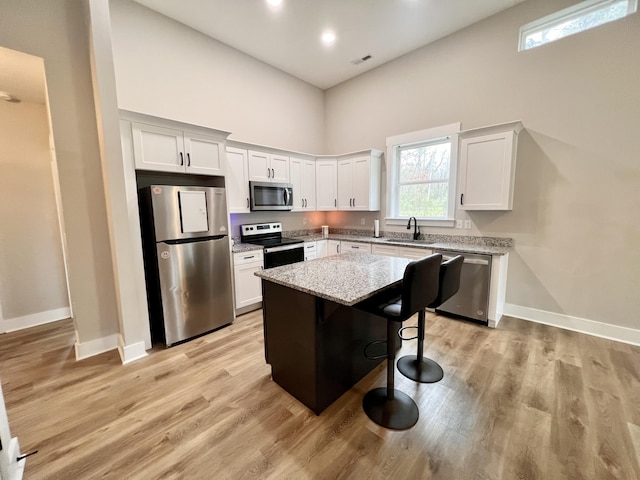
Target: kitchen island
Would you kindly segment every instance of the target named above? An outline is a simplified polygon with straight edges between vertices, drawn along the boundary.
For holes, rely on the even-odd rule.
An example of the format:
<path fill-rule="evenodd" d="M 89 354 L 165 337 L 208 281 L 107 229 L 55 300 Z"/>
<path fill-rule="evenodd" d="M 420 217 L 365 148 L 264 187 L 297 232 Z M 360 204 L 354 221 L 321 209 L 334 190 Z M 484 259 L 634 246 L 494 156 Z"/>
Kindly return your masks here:
<path fill-rule="evenodd" d="M 354 253 L 347 253 L 255 272 L 263 281 L 263 311 L 266 361 L 272 366 L 272 379 L 318 415 L 380 363 L 383 359 L 372 360 L 365 357 L 364 348 L 372 341 L 386 339 L 386 319 L 371 314 L 360 308 L 372 296 L 387 291 L 400 284 L 409 259 Z"/>

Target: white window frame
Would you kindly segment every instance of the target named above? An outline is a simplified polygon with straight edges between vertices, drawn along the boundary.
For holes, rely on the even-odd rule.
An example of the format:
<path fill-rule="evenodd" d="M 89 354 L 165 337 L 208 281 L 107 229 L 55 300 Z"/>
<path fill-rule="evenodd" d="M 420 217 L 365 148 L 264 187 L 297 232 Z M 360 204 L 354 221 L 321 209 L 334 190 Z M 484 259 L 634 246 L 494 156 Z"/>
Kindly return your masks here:
<path fill-rule="evenodd" d="M 387 187 L 386 204 L 386 214 L 385 221 L 387 225 L 406 225 L 409 217 L 402 217 L 398 215 L 398 175 L 399 149 L 414 144 L 420 144 L 450 138 L 451 144 L 448 203 L 446 218 L 437 218 L 421 217 L 416 219 L 419 226 L 451 227 L 455 226 L 456 193 L 457 189 L 458 145 L 458 134 L 460 130 L 461 123 L 454 123 L 446 125 L 427 129 L 389 137 L 386 140 L 387 155 L 386 168 Z"/>
<path fill-rule="evenodd" d="M 555 40 L 531 47 L 526 48 L 526 40 L 529 35 L 550 29 L 567 21 L 574 20 L 605 8 L 619 2 L 621 0 L 586 0 L 572 6 L 546 16 L 522 26 L 520 29 L 518 51 L 530 50 L 578 33 L 589 30 L 593 27 L 561 37 Z M 637 12 L 637 0 L 627 0 L 627 16 Z M 603 25 L 611 22 L 606 22 L 600 25 Z"/>

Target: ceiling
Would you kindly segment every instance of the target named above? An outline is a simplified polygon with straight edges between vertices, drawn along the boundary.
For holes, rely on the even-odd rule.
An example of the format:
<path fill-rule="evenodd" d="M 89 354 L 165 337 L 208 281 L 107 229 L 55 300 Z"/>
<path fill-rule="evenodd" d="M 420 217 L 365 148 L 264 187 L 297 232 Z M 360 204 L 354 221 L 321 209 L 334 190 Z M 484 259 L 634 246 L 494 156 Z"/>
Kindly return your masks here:
<path fill-rule="evenodd" d="M 0 46 L 0 90 L 13 95 L 22 101 L 43 104 L 45 103 L 44 63 L 42 59 L 31 55 L 6 48 Z"/>
<path fill-rule="evenodd" d="M 134 0 L 145 6 L 324 90 L 450 34 L 525 0 L 284 0 L 280 7 L 272 7 L 263 0 Z M 334 45 L 326 46 L 319 40 L 324 30 L 332 30 L 337 36 Z M 371 59 L 355 65 L 351 62 L 371 54 Z"/>

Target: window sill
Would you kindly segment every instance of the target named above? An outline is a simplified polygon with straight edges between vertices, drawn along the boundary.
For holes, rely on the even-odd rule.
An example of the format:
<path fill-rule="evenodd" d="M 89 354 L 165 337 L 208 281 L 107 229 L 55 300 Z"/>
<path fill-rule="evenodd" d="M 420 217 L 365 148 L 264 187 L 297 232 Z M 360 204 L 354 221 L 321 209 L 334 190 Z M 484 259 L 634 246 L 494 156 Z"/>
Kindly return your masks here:
<path fill-rule="evenodd" d="M 444 227 L 455 228 L 455 219 L 438 219 L 438 220 L 423 218 L 417 218 L 417 222 L 418 226 L 431 227 Z M 408 222 L 408 218 L 398 218 L 386 217 L 385 220 L 386 225 L 399 226 L 406 226 Z"/>

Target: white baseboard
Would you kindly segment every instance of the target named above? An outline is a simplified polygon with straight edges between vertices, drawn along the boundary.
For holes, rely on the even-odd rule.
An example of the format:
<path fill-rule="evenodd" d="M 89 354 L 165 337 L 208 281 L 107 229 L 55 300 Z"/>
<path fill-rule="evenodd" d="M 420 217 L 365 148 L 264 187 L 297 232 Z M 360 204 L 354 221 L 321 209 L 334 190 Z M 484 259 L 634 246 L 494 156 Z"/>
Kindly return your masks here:
<path fill-rule="evenodd" d="M 4 464 L 5 463 L 0 464 L 0 478 L 3 480 L 7 479 L 8 480 L 21 480 L 23 477 L 26 459 L 23 459 L 19 461 L 15 461 L 20 454 L 20 449 L 17 437 L 12 437 L 7 448 L 7 455 L 10 460 L 8 463 Z"/>
<path fill-rule="evenodd" d="M 129 345 L 124 345 L 124 341 L 121 334 L 118 337 L 118 350 L 123 364 L 126 364 L 147 356 L 147 353 L 145 349 L 145 345 L 144 341 L 137 342 L 133 344 Z"/>
<path fill-rule="evenodd" d="M 118 343 L 119 333 L 110 335 L 85 342 L 76 341 L 75 346 L 76 360 L 80 360 L 118 348 Z"/>
<path fill-rule="evenodd" d="M 63 308 L 41 312 L 20 317 L 16 317 L 11 319 L 4 319 L 0 325 L 0 331 L 10 332 L 52 322 L 68 318 L 72 315 L 68 306 Z"/>
<path fill-rule="evenodd" d="M 542 310 L 506 303 L 504 309 L 504 314 L 510 316 L 526 320 L 600 337 L 625 343 L 640 346 L 640 330 L 600 322 Z"/>

